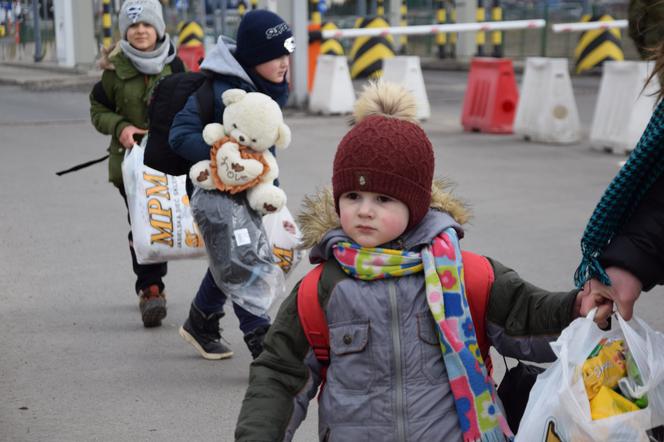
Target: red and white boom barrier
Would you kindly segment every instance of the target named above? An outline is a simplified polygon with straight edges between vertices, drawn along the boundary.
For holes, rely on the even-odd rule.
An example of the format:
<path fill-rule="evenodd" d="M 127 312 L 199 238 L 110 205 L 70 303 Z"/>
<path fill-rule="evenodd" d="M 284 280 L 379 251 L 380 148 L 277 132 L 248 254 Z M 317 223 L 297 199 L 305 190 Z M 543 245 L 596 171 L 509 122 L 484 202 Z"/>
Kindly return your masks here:
<path fill-rule="evenodd" d="M 622 20 L 602 21 L 586 22 L 564 23 L 553 24 L 551 27 L 554 33 L 569 32 L 583 31 L 599 29 L 603 30 L 613 28 L 626 28 L 628 25 L 628 20 Z"/>
<path fill-rule="evenodd" d="M 458 32 L 497 31 L 543 28 L 546 24 L 546 21 L 542 19 L 535 19 L 531 20 L 521 20 L 507 21 L 440 24 L 390 27 L 380 28 L 353 28 L 328 30 L 322 31 L 322 38 L 329 39 L 354 38 L 368 36 L 403 35 L 419 35 L 443 33 Z"/>

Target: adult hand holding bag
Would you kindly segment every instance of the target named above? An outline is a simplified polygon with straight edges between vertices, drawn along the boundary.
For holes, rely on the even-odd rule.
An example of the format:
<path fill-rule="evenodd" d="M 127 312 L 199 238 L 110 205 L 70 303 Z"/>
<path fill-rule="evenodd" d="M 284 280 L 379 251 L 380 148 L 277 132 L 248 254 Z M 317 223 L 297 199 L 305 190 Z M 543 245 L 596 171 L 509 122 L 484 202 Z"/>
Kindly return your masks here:
<path fill-rule="evenodd" d="M 574 320 L 551 345 L 558 358 L 544 373 L 540 374 L 530 394 L 528 403 L 516 436 L 516 440 L 525 442 L 559 440 L 564 442 L 591 441 L 646 441 L 658 439 L 649 439 L 649 430 L 664 424 L 664 334 L 651 329 L 644 321 L 635 317 L 628 323 L 617 314 L 611 329 L 607 331 L 600 330 L 593 321 L 595 309 L 587 317 Z M 609 340 L 622 338 L 640 373 L 643 392 L 647 393 L 648 405 L 644 408 L 593 420 L 582 371 L 582 367 L 591 353 L 604 338 Z"/>

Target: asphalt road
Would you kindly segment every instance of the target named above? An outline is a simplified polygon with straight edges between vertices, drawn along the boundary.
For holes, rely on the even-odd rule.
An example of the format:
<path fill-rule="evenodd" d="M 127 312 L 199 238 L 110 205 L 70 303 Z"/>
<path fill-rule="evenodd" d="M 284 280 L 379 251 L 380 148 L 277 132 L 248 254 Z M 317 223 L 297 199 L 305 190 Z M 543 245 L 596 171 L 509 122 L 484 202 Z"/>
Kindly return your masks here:
<path fill-rule="evenodd" d="M 0 441 L 133 441 L 230 440 L 246 385 L 250 358 L 232 312 L 223 319 L 224 334 L 236 352 L 231 360 L 211 362 L 203 360 L 177 335 L 206 266 L 204 260 L 171 262 L 166 280 L 169 309 L 162 328 L 144 329 L 140 320 L 126 240 L 127 226 L 124 205 L 116 190 L 107 181 L 104 163 L 59 178 L 54 172 L 104 154 L 107 140 L 90 125 L 86 92 L 30 92 L 4 85 L 0 89 L 0 197 L 3 204 L 0 221 Z M 462 244 L 465 248 L 496 258 L 539 286 L 562 291 L 572 287 L 572 276 L 579 259 L 579 238 L 593 207 L 618 168 L 621 157 L 590 151 L 587 141 L 568 146 L 528 143 L 513 135 L 499 136 L 462 132 L 459 121 L 466 79 L 464 72 L 424 72 L 433 116 L 423 124 L 436 149 L 436 174 L 455 181 L 455 193 L 470 204 L 474 215 Z M 282 185 L 289 197 L 288 207 L 295 213 L 303 196 L 329 183 L 335 146 L 346 130 L 346 116 L 321 117 L 290 111 L 286 120 L 293 132 L 293 145 L 279 156 Z M 600 77 L 574 78 L 575 95 L 587 139 Z M 636 313 L 658 330 L 664 330 L 662 287 L 642 296 Z M 316 440 L 316 404 L 296 437 L 298 441 Z M 308 267 L 305 262 L 288 281 L 291 286 Z"/>

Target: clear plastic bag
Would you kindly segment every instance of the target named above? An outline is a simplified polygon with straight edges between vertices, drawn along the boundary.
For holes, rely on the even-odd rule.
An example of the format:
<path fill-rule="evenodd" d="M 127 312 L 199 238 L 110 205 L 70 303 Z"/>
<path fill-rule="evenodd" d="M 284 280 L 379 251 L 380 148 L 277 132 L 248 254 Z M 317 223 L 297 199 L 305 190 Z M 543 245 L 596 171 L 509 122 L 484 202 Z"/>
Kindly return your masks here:
<path fill-rule="evenodd" d="M 285 294 L 285 281 L 283 272 L 275 262 L 269 242 L 262 224 L 261 216 L 250 208 L 244 193 L 234 195 L 216 190 L 207 190 L 196 188 L 191 200 L 192 212 L 204 239 L 211 273 L 218 287 L 234 302 L 255 315 L 265 316 L 276 297 Z"/>
<path fill-rule="evenodd" d="M 540 374 L 530 394 L 528 403 L 516 436 L 516 441 L 559 440 L 564 442 L 579 441 L 648 441 L 652 429 L 664 424 L 664 344 L 664 334 L 654 330 L 636 316 L 629 322 L 615 314 L 611 330 L 601 331 L 593 321 L 594 311 L 588 317 L 575 319 L 551 345 L 558 358 L 544 373 Z M 608 340 L 623 339 L 640 372 L 649 403 L 645 408 L 600 419 L 593 420 L 582 372 L 582 366 L 592 351 L 604 337 Z"/>

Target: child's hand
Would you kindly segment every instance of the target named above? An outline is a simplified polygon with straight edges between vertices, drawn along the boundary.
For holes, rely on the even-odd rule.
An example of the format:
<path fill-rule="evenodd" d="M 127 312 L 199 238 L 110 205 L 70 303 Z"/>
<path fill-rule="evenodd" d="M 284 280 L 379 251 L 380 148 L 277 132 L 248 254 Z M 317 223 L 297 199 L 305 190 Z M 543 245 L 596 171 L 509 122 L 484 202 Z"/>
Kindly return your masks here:
<path fill-rule="evenodd" d="M 124 128 L 121 133 L 119 139 L 120 143 L 127 149 L 131 149 L 136 142 L 133 135 L 142 135 L 148 132 L 147 130 L 138 128 L 135 126 L 131 125 Z"/>
<path fill-rule="evenodd" d="M 597 310 L 594 321 L 602 328 L 608 327 L 608 319 L 612 313 L 613 309 L 613 303 L 610 293 L 613 288 L 605 286 L 598 281 L 593 279 L 587 282 L 582 290 L 577 294 L 575 305 L 575 317 L 582 316 L 586 316 L 596 306 Z"/>

